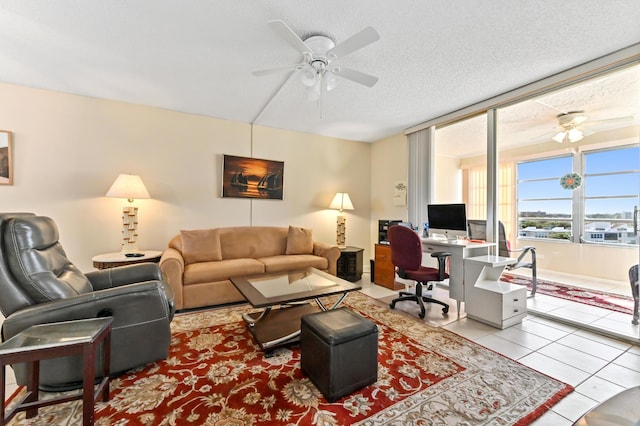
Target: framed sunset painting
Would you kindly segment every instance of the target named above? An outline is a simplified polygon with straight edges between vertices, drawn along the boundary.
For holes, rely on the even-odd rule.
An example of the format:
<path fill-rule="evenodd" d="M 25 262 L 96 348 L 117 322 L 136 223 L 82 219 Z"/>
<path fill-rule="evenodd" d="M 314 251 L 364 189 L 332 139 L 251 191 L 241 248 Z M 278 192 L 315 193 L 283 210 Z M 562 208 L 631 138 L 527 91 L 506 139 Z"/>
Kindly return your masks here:
<path fill-rule="evenodd" d="M 284 175 L 284 162 L 262 159 L 243 157 L 228 155 L 223 155 L 222 197 L 241 198 L 283 199 Z"/>

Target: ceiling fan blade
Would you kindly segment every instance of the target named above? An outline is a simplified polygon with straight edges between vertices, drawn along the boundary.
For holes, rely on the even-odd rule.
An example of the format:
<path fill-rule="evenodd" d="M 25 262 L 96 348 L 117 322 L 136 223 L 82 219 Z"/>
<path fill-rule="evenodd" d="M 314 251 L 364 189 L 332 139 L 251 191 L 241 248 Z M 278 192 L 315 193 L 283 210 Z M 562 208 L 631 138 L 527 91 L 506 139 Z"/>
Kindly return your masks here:
<path fill-rule="evenodd" d="M 300 64 L 290 65 L 286 66 L 266 69 L 256 70 L 252 71 L 253 76 L 262 76 L 287 72 L 298 70 L 302 69 L 306 64 L 302 63 Z"/>
<path fill-rule="evenodd" d="M 348 68 L 342 67 L 335 67 L 330 71 L 341 77 L 352 81 L 368 87 L 373 87 L 378 81 L 378 77 L 373 76 L 365 73 Z"/>
<path fill-rule="evenodd" d="M 379 35 L 375 29 L 371 27 L 368 27 L 342 42 L 327 52 L 327 55 L 330 60 L 334 60 L 345 56 L 370 44 L 380 39 Z"/>
<path fill-rule="evenodd" d="M 596 132 L 585 127 L 578 127 L 578 128 L 582 133 L 585 136 L 590 136 L 596 133 Z"/>
<path fill-rule="evenodd" d="M 591 126 L 598 126 L 610 124 L 624 123 L 629 122 L 633 122 L 636 118 L 633 116 L 624 116 L 620 117 L 616 117 L 607 119 L 597 120 L 593 120 L 586 123 L 584 124 L 587 124 Z"/>
<path fill-rule="evenodd" d="M 311 50 L 303 41 L 284 21 L 280 20 L 273 20 L 268 22 L 268 24 L 271 28 L 276 33 L 290 44 L 299 52 L 303 54 L 306 53 L 312 54 Z"/>

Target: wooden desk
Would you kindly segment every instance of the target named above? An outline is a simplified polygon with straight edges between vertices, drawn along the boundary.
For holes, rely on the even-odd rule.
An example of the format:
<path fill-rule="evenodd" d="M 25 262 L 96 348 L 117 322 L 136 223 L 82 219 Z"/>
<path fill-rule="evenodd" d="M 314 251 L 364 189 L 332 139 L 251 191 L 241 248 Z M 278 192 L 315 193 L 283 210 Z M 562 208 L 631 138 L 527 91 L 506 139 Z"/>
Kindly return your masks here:
<path fill-rule="evenodd" d="M 460 313 L 461 303 L 465 301 L 465 285 L 464 258 L 480 256 L 489 254 L 489 249 L 496 244 L 492 243 L 476 243 L 465 240 L 454 240 L 427 238 L 421 238 L 424 253 L 442 252 L 443 251 L 452 253 L 450 260 L 449 267 L 449 296 L 457 301 L 458 314 Z"/>
<path fill-rule="evenodd" d="M 146 250 L 144 251 L 139 251 L 144 255 L 139 257 L 128 257 L 119 252 L 112 253 L 108 253 L 97 255 L 92 258 L 93 266 L 98 269 L 106 269 L 115 267 L 128 265 L 147 262 L 159 263 L 163 251 L 151 250 Z"/>
<path fill-rule="evenodd" d="M 501 329 L 520 323 L 527 313 L 527 302 L 526 287 L 522 285 L 517 285 L 506 282 L 500 280 L 501 274 L 506 266 L 516 263 L 516 259 L 512 258 L 490 255 L 465 258 L 465 310 L 468 317 Z"/>

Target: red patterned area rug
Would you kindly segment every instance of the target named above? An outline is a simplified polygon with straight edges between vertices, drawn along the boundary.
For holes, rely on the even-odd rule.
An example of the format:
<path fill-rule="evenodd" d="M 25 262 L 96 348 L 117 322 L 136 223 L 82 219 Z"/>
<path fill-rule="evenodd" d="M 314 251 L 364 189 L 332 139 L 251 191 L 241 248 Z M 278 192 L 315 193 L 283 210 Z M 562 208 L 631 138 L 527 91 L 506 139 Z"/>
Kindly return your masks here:
<path fill-rule="evenodd" d="M 610 310 L 629 314 L 633 316 L 634 301 L 632 297 L 614 294 L 591 289 L 582 288 L 545 280 L 537 279 L 537 293 L 598 307 Z M 526 285 L 530 291 L 532 289 L 531 279 L 511 274 L 503 273 L 501 279 L 515 284 Z"/>
<path fill-rule="evenodd" d="M 299 348 L 282 349 L 267 359 L 255 344 L 241 319 L 241 314 L 249 309 L 246 305 L 177 315 L 172 325 L 172 344 L 168 359 L 130 372 L 112 380 L 110 401 L 96 404 L 96 425 L 247 425 L 270 424 L 295 425 L 402 425 L 406 424 L 471 425 L 525 425 L 537 418 L 574 389 L 570 386 L 553 379 L 446 330 L 435 328 L 405 314 L 395 311 L 367 296 L 357 292 L 349 295 L 343 304 L 376 322 L 379 328 L 379 359 L 378 382 L 329 404 L 299 369 Z M 21 412 L 12 424 L 72 425 L 81 423 L 81 405 L 78 401 L 44 408 L 35 422 L 25 420 Z"/>

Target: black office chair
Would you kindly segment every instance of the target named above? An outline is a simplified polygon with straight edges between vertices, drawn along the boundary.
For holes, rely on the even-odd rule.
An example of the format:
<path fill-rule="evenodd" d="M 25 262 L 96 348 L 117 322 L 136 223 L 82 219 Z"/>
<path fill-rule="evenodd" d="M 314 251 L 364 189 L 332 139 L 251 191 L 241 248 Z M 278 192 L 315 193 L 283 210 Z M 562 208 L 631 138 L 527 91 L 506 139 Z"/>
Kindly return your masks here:
<path fill-rule="evenodd" d="M 513 254 L 517 253 L 517 259 L 516 263 L 506 267 L 507 271 L 519 268 L 528 268 L 532 270 L 532 289 L 529 297 L 534 297 L 537 289 L 537 276 L 536 253 L 536 248 L 532 246 L 527 246 L 517 249 L 511 249 L 507 243 L 505 229 L 503 224 L 500 220 L 499 225 L 499 231 L 498 252 L 499 256 L 508 257 L 514 257 Z M 486 220 L 468 220 L 468 234 L 470 239 L 487 240 L 486 225 Z M 530 254 L 530 259 L 525 259 L 525 257 Z"/>
<path fill-rule="evenodd" d="M 425 309 L 424 302 L 438 304 L 443 306 L 443 314 L 447 314 L 450 305 L 422 294 L 423 286 L 428 286 L 430 282 L 443 280 L 449 277 L 445 270 L 445 259 L 452 253 L 440 252 L 432 253 L 431 256 L 438 259 L 439 268 L 426 267 L 421 265 L 423 253 L 421 239 L 411 228 L 394 224 L 388 231 L 388 236 L 391 252 L 391 258 L 399 277 L 416 281 L 415 294 L 401 291 L 399 297 L 392 300 L 390 306 L 393 310 L 397 302 L 404 301 L 416 301 L 420 307 L 420 319 L 425 317 Z"/>

